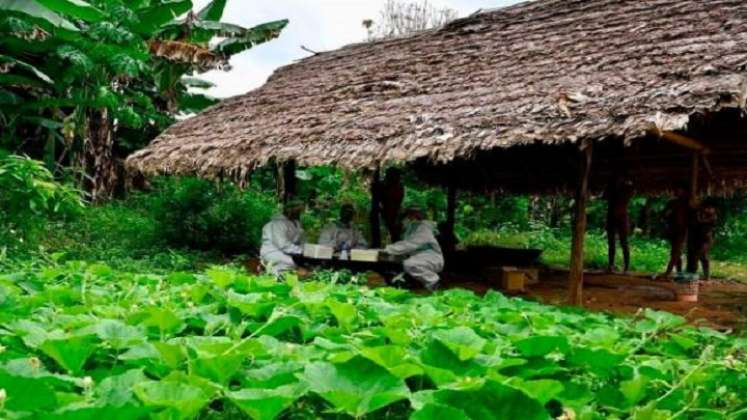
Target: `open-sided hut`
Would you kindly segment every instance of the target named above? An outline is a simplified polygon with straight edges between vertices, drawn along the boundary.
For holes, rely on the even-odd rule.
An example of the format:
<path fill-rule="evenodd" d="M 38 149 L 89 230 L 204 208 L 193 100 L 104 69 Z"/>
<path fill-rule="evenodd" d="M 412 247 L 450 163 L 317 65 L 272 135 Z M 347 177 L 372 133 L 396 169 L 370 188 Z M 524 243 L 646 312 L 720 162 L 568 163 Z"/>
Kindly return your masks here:
<path fill-rule="evenodd" d="M 296 162 L 301 165 L 333 164 L 355 170 L 372 169 L 389 162 L 405 163 L 430 182 L 479 191 L 493 189 L 529 193 L 573 190 L 576 196 L 574 247 L 571 268 L 571 300 L 580 304 L 585 207 L 589 190 L 601 189 L 613 170 L 625 168 L 634 176 L 641 191 L 656 192 L 667 190 L 674 184 L 690 178 L 693 188 L 728 191 L 747 180 L 747 123 L 744 112 L 747 96 L 747 2 L 740 0 L 542 0 L 479 13 L 437 29 L 402 38 L 348 46 L 336 51 L 318 54 L 278 70 L 261 89 L 227 100 L 195 117 L 174 125 L 145 149 L 128 158 L 128 168 L 148 174 L 175 173 L 244 178 L 256 168 L 272 162 Z"/>

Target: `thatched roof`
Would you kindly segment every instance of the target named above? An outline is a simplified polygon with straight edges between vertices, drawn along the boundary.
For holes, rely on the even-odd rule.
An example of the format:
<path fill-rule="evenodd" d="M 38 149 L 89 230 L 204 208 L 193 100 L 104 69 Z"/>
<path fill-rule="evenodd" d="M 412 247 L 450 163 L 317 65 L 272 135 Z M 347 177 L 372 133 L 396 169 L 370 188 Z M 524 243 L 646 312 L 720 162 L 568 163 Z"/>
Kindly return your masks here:
<path fill-rule="evenodd" d="M 476 155 L 481 151 L 530 144 L 553 144 L 611 138 L 637 140 L 654 125 L 663 130 L 685 129 L 691 115 L 728 107 L 744 108 L 747 97 L 747 1 L 739 0 L 541 0 L 474 15 L 454 22 L 444 28 L 398 39 L 353 45 L 331 52 L 318 54 L 278 70 L 263 87 L 242 96 L 231 98 L 195 117 L 175 124 L 149 146 L 128 159 L 129 168 L 148 173 L 244 174 L 271 161 L 297 160 L 301 165 L 336 164 L 349 168 L 369 168 L 379 163 L 425 161 L 437 164 Z"/>

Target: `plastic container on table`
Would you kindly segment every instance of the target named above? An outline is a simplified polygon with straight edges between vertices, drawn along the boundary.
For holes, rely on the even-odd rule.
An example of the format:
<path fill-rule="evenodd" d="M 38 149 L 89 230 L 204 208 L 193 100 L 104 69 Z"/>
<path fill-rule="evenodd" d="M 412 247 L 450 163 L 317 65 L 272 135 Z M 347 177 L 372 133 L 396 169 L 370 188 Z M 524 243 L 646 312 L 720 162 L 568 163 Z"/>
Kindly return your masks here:
<path fill-rule="evenodd" d="M 349 245 L 345 242 L 344 241 L 340 248 L 340 252 L 339 257 L 340 260 L 346 261 L 350 259 L 350 249 Z"/>

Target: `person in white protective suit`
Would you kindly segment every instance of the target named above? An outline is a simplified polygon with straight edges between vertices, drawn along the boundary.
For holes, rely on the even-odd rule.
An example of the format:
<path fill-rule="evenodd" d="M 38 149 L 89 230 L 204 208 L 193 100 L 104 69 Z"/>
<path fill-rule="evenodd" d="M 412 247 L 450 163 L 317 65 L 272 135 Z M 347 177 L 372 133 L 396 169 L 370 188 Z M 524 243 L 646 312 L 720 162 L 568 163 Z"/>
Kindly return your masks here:
<path fill-rule="evenodd" d="M 305 207 L 301 201 L 293 201 L 286 204 L 282 213 L 273 217 L 271 221 L 264 226 L 262 232 L 262 244 L 260 250 L 260 258 L 265 269 L 272 274 L 277 275 L 295 269 L 296 265 L 292 256 L 302 254 L 305 234 L 300 222 L 300 217 Z"/>
<path fill-rule="evenodd" d="M 438 288 L 440 279 L 439 274 L 444 269 L 444 257 L 440 246 L 435 236 L 437 225 L 431 221 L 426 221 L 423 212 L 417 208 L 408 208 L 405 213 L 405 220 L 406 228 L 403 240 L 390 245 L 385 248 L 385 253 L 395 256 L 404 257 L 403 267 L 406 275 L 420 283 L 425 287 L 432 291 Z"/>
<path fill-rule="evenodd" d="M 355 212 L 354 207 L 349 204 L 345 204 L 341 208 L 339 221 L 325 226 L 320 233 L 319 244 L 331 247 L 336 251 L 356 249 L 365 249 L 369 246 L 361 231 L 356 228 L 353 224 Z"/>

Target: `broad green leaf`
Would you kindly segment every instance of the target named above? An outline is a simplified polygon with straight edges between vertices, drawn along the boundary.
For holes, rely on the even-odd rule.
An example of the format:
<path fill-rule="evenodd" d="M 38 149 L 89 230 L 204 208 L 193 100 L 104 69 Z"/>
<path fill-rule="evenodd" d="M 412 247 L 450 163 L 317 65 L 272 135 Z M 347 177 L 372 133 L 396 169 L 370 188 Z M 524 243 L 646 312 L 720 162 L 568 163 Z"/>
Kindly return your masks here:
<path fill-rule="evenodd" d="M 176 0 L 168 1 L 158 4 L 136 11 L 140 22 L 133 28 L 138 32 L 145 35 L 149 35 L 154 31 L 164 25 L 172 21 L 181 15 L 191 10 L 192 6 L 191 0 Z"/>
<path fill-rule="evenodd" d="M 215 48 L 216 51 L 227 56 L 232 56 L 247 50 L 255 46 L 271 40 L 278 37 L 280 33 L 289 23 L 286 19 L 267 23 L 248 29 L 245 34 L 239 37 L 234 37 L 223 40 Z"/>
<path fill-rule="evenodd" d="M 218 267 L 213 267 L 206 272 L 207 277 L 214 283 L 220 287 L 225 289 L 232 285 L 236 280 L 236 275 L 235 271 L 224 268 Z"/>
<path fill-rule="evenodd" d="M 469 377 L 474 378 L 481 377 L 485 372 L 485 368 L 477 364 L 472 360 L 461 360 L 454 352 L 439 341 L 433 340 L 420 352 L 420 360 L 425 373 L 439 386 L 451 383 Z"/>
<path fill-rule="evenodd" d="M 115 349 L 119 350 L 142 342 L 146 339 L 146 335 L 144 331 L 136 327 L 128 325 L 119 320 L 103 319 L 93 326 L 91 330 L 94 333 L 103 341 L 108 343 Z"/>
<path fill-rule="evenodd" d="M 514 379 L 513 378 L 505 385 L 509 385 L 522 391 L 539 402 L 544 405 L 559 396 L 565 389 L 562 382 L 557 380 L 549 379 L 531 380 L 525 381 L 518 378 Z"/>
<path fill-rule="evenodd" d="M 184 93 L 179 95 L 178 99 L 179 107 L 182 112 L 193 113 L 198 113 L 218 103 L 218 99 L 204 94 L 196 93 Z"/>
<path fill-rule="evenodd" d="M 440 341 L 456 354 L 460 360 L 468 360 L 473 358 L 480 353 L 486 344 L 486 340 L 475 333 L 471 328 L 465 327 L 458 327 L 447 330 L 442 330 L 436 331 L 433 335 L 436 339 Z"/>
<path fill-rule="evenodd" d="M 152 342 L 153 345 L 158 355 L 163 362 L 172 369 L 178 369 L 187 357 L 184 347 L 177 343 Z"/>
<path fill-rule="evenodd" d="M 533 336 L 519 341 L 514 344 L 523 357 L 542 357 L 554 352 L 558 352 L 566 354 L 570 351 L 570 347 L 567 338 L 558 336 Z"/>
<path fill-rule="evenodd" d="M 588 331 L 583 336 L 587 343 L 608 348 L 610 348 L 618 342 L 620 335 L 617 331 L 610 327 L 598 327 Z"/>
<path fill-rule="evenodd" d="M 0 10 L 4 11 L 20 13 L 24 14 L 48 23 L 53 26 L 65 29 L 69 31 L 78 31 L 77 27 L 69 21 L 63 18 L 40 4 L 35 0 L 0 0 Z"/>
<path fill-rule="evenodd" d="M 273 300 L 274 295 L 266 293 L 261 293 L 239 294 L 229 290 L 226 295 L 228 306 L 238 309 L 243 315 L 256 319 L 261 318 L 265 318 L 271 314 L 276 304 Z"/>
<path fill-rule="evenodd" d="M 624 396 L 629 406 L 633 406 L 637 404 L 645 398 L 649 381 L 645 376 L 637 376 L 630 380 L 622 381 L 620 384 L 620 390 Z"/>
<path fill-rule="evenodd" d="M 43 379 L 12 376 L 0 371 L 0 389 L 4 389 L 7 395 L 4 405 L 5 409 L 21 412 L 47 411 L 54 409 L 57 405 L 57 398 L 54 391 Z"/>
<path fill-rule="evenodd" d="M 625 355 L 612 353 L 604 349 L 595 349 L 578 347 L 574 349 L 568 359 L 569 363 L 576 366 L 582 366 L 591 370 L 598 375 L 605 376 L 610 374 L 614 368 L 618 366 L 626 357 Z"/>
<path fill-rule="evenodd" d="M 330 363 L 321 362 L 309 363 L 304 372 L 303 377 L 309 385 L 311 391 L 317 394 L 332 404 L 336 410 L 356 417 L 360 417 L 398 401 L 405 399 L 409 396 L 409 390 L 402 380 L 391 374 L 385 369 L 370 361 L 361 357 L 355 357 L 344 363 L 335 365 Z"/>
<path fill-rule="evenodd" d="M 89 22 L 97 22 L 103 19 L 106 15 L 101 10 L 82 0 L 36 0 L 42 5 L 53 11 Z"/>
<path fill-rule="evenodd" d="M 52 79 L 44 73 L 32 65 L 25 62 L 19 60 L 15 58 L 0 54 L 0 64 L 10 65 L 11 66 L 19 69 L 29 73 L 41 80 L 47 83 L 54 83 Z"/>
<path fill-rule="evenodd" d="M 272 321 L 262 326 L 261 334 L 276 337 L 303 325 L 303 320 L 295 316 L 287 315 L 285 316 L 272 317 Z"/>
<path fill-rule="evenodd" d="M 424 373 L 423 369 L 415 363 L 416 361 L 407 359 L 412 359 L 403 346 L 387 345 L 386 346 L 370 347 L 363 347 L 360 352 L 362 356 L 388 369 L 393 374 L 399 378 L 406 379 L 410 377 L 420 375 Z"/>
<path fill-rule="evenodd" d="M 245 413 L 251 418 L 255 420 L 271 420 L 276 418 L 294 402 L 305 395 L 308 389 L 308 385 L 301 383 L 296 383 L 281 386 L 276 388 L 262 389 L 255 389 L 247 388 L 234 392 L 227 393 L 227 398 L 235 404 Z"/>
<path fill-rule="evenodd" d="M 50 420 L 136 420 L 146 418 L 151 410 L 149 408 L 137 405 L 129 404 L 121 406 L 114 406 L 102 405 L 67 408 L 51 413 L 46 413 L 40 416 L 39 419 Z"/>
<path fill-rule="evenodd" d="M 687 322 L 685 318 L 667 312 L 651 310 L 652 309 L 647 309 L 644 311 L 644 315 L 646 318 L 655 322 L 659 328 L 664 329 L 668 329 L 684 325 Z"/>
<path fill-rule="evenodd" d="M 434 403 L 452 408 L 465 413 L 467 418 L 484 420 L 523 419 L 550 419 L 549 414 L 539 402 L 517 389 L 488 380 L 481 388 L 468 390 L 452 390 L 446 389 L 433 392 L 431 397 Z"/>
<path fill-rule="evenodd" d="M 667 420 L 672 419 L 672 412 L 667 410 L 660 410 L 656 408 L 656 402 L 654 401 L 642 407 L 636 408 L 633 412 L 631 419 L 636 420 Z"/>
<path fill-rule="evenodd" d="M 122 374 L 108 377 L 102 380 L 100 384 L 94 389 L 99 401 L 105 405 L 115 407 L 120 407 L 134 402 L 133 388 L 136 384 L 147 381 L 142 369 L 133 369 Z"/>
<path fill-rule="evenodd" d="M 173 381 L 147 381 L 136 384 L 133 389 L 135 394 L 144 404 L 148 406 L 170 408 L 181 414 L 181 417 L 186 419 L 194 417 L 202 408 L 208 404 L 211 398 L 204 390 L 199 387 L 185 383 Z"/>
<path fill-rule="evenodd" d="M 247 356 L 241 347 L 236 347 L 234 342 L 226 337 L 191 337 L 185 340 L 192 354 L 189 361 L 190 372 L 221 384 L 227 384 L 232 377 L 238 372 Z"/>
<path fill-rule="evenodd" d="M 416 411 L 410 416 L 410 420 L 433 420 L 437 419 L 460 420 L 474 420 L 467 416 L 465 412 L 458 408 L 446 405 L 434 403 L 428 403 Z"/>
<path fill-rule="evenodd" d="M 199 20 L 212 21 L 216 22 L 220 21 L 223 15 L 227 0 L 212 0 L 196 14 L 196 15 Z"/>
<path fill-rule="evenodd" d="M 142 325 L 148 327 L 155 327 L 163 334 L 177 333 L 184 325 L 184 323 L 181 318 L 177 316 L 174 312 L 165 308 L 151 307 L 145 310 L 146 318 L 142 321 Z"/>
<path fill-rule="evenodd" d="M 277 388 L 284 385 L 293 384 L 297 382 L 297 374 L 302 373 L 304 369 L 304 364 L 297 362 L 276 362 L 254 369 L 246 371 L 240 378 L 245 386 L 251 388 Z"/>
<path fill-rule="evenodd" d="M 217 355 L 210 357 L 203 356 L 190 360 L 189 365 L 192 373 L 206 378 L 221 384 L 228 384 L 229 380 L 239 371 L 245 358 L 243 355 L 235 354 Z"/>
<path fill-rule="evenodd" d="M 43 352 L 48 356 L 55 360 L 61 367 L 74 374 L 79 374 L 89 357 L 95 352 L 97 346 L 96 337 L 89 335 L 83 336 L 75 336 L 64 339 L 56 339 L 44 341 L 39 348 Z"/>
<path fill-rule="evenodd" d="M 40 379 L 42 383 L 46 384 L 56 389 L 65 389 L 78 384 L 78 379 L 74 377 L 62 374 L 52 373 L 43 366 L 37 365 L 34 359 L 24 357 L 24 358 L 10 360 L 0 366 L 0 372 L 4 372 L 11 376 L 36 379 Z"/>
<path fill-rule="evenodd" d="M 349 303 L 336 301 L 331 299 L 326 302 L 328 307 L 340 326 L 344 329 L 348 331 L 352 329 L 357 317 L 357 310 L 355 306 Z"/>
<path fill-rule="evenodd" d="M 681 334 L 670 334 L 671 341 L 673 341 L 684 350 L 687 351 L 691 350 L 696 347 L 697 347 L 698 343 L 694 340 Z"/>
<path fill-rule="evenodd" d="M 190 284 L 194 284 L 197 278 L 193 274 L 184 272 L 174 272 L 167 275 L 166 279 L 169 284 L 176 285 Z"/>
<path fill-rule="evenodd" d="M 183 85 L 187 87 L 199 89 L 209 89 L 215 86 L 215 84 L 209 81 L 203 79 L 192 77 L 185 76 L 180 79 Z M 185 273 L 190 276 L 193 280 L 195 278 L 192 275 Z M 171 275 L 180 274 L 182 273 L 174 273 Z"/>

